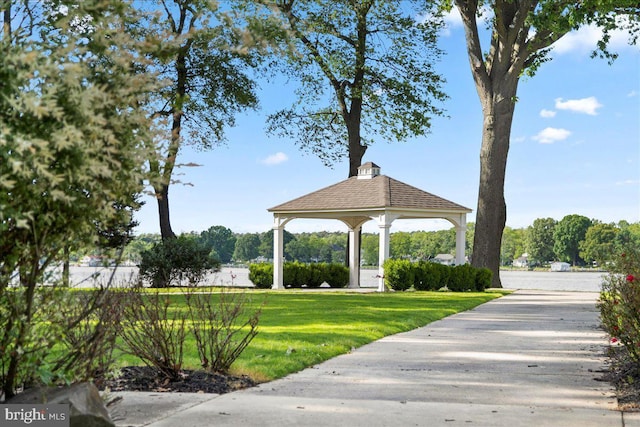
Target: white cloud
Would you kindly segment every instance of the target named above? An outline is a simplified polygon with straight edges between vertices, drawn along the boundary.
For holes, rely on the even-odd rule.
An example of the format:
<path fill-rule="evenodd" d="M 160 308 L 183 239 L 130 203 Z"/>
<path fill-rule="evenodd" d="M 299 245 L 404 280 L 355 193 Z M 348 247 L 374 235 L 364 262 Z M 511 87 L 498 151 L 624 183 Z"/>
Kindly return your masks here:
<path fill-rule="evenodd" d="M 640 184 L 640 180 L 628 179 L 629 180 L 619 181 L 615 183 L 618 186 L 626 186 L 628 185 L 635 186 L 639 184 Z"/>
<path fill-rule="evenodd" d="M 638 92 L 635 90 L 631 90 L 627 95 L 627 97 L 634 97 L 638 96 Z"/>
<path fill-rule="evenodd" d="M 561 98 L 557 98 L 555 101 L 555 108 L 562 110 L 567 110 L 579 113 L 582 113 L 590 115 L 597 115 L 597 109 L 603 106 L 599 103 L 596 98 L 592 96 L 592 97 L 585 98 L 573 100 L 567 100 L 565 101 Z"/>
<path fill-rule="evenodd" d="M 288 157 L 285 153 L 281 152 L 276 153 L 268 156 L 260 161 L 263 164 L 270 166 L 277 165 L 285 162 L 288 161 Z"/>
<path fill-rule="evenodd" d="M 565 35 L 552 45 L 554 53 L 562 55 L 570 53 L 589 54 L 597 48 L 597 43 L 602 37 L 602 31 L 595 25 L 582 26 L 578 31 L 573 31 Z M 615 30 L 610 33 L 609 48 L 613 51 L 619 51 L 625 49 L 637 49 L 637 47 L 631 46 L 629 43 L 630 36 L 628 30 Z M 628 25 L 628 18 L 624 17 L 618 17 L 621 26 Z"/>
<path fill-rule="evenodd" d="M 559 128 L 555 128 L 547 127 L 540 132 L 536 135 L 531 138 L 543 144 L 552 144 L 558 141 L 564 140 L 570 136 L 571 132 L 565 129 Z"/>
<path fill-rule="evenodd" d="M 555 111 L 551 110 L 542 109 L 540 112 L 540 116 L 544 118 L 551 118 L 555 117 L 556 113 Z"/>

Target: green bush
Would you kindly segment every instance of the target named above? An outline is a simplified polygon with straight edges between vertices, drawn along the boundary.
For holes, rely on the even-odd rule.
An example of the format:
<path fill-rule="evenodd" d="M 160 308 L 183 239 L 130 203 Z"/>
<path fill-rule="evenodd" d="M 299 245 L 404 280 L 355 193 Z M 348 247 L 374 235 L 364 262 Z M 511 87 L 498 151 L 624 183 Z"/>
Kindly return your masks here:
<path fill-rule="evenodd" d="M 273 264 L 267 263 L 260 263 L 256 264 L 249 264 L 249 279 L 257 288 L 264 289 L 268 289 L 272 288 L 273 284 Z"/>
<path fill-rule="evenodd" d="M 332 263 L 326 265 L 325 272 L 325 278 L 326 279 L 322 280 L 327 282 L 331 288 L 343 288 L 347 286 L 349 282 L 349 275 L 350 273 L 349 268 L 341 264 Z"/>
<path fill-rule="evenodd" d="M 438 290 L 444 287 L 450 288 L 449 287 L 451 272 L 452 267 L 438 263 L 431 263 L 431 268 L 434 275 L 437 275 L 438 279 L 434 288 L 434 290 Z"/>
<path fill-rule="evenodd" d="M 386 284 L 394 290 L 399 291 L 403 291 L 408 289 L 414 284 L 414 269 L 411 262 L 407 260 L 386 259 L 383 266 Z"/>
<path fill-rule="evenodd" d="M 209 248 L 197 240 L 183 235 L 174 239 L 170 239 L 154 245 L 152 248 L 141 253 L 141 261 L 138 266 L 141 280 L 148 280 L 153 288 L 158 288 L 181 285 L 185 279 L 190 286 L 196 285 L 203 280 L 207 272 L 219 268 L 220 262 L 211 256 Z"/>
<path fill-rule="evenodd" d="M 483 291 L 491 286 L 492 274 L 493 274 L 491 270 L 487 268 L 476 268 L 475 286 L 475 290 L 479 292 L 483 292 Z"/>
<path fill-rule="evenodd" d="M 640 248 L 629 246 L 619 255 L 613 261 L 608 268 L 609 272 L 608 276 L 604 278 L 598 306 L 600 310 L 602 326 L 611 337 L 612 342 L 618 341 L 624 345 L 633 361 L 640 362 L 640 318 L 638 314 L 640 310 Z"/>
<path fill-rule="evenodd" d="M 470 291 L 476 289 L 476 269 L 467 263 L 450 268 L 450 275 L 448 287 L 451 291 L 461 292 L 462 291 Z"/>
<path fill-rule="evenodd" d="M 416 290 L 427 291 L 431 291 L 436 290 L 442 287 L 441 280 L 441 270 L 439 267 L 440 264 L 436 264 L 424 261 L 419 261 L 416 265 L 415 272 L 414 287 Z"/>
<path fill-rule="evenodd" d="M 328 264 L 324 263 L 315 263 L 307 265 L 307 267 L 309 272 L 307 280 L 306 285 L 311 288 L 319 288 L 326 279 L 327 273 L 327 268 Z"/>

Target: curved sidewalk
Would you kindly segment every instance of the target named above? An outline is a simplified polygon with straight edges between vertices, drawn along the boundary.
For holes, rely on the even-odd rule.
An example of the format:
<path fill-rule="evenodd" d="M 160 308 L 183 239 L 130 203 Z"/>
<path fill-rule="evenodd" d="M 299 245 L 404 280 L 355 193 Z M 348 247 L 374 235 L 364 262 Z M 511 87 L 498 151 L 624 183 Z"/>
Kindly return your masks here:
<path fill-rule="evenodd" d="M 117 425 L 148 425 L 153 427 L 242 426 L 470 426 L 640 426 L 638 414 L 623 414 L 617 411 L 614 391 L 607 382 L 599 381 L 605 366 L 606 335 L 598 328 L 597 293 L 538 291 L 517 292 L 409 332 L 387 337 L 339 357 L 287 377 L 249 389 L 223 395 L 203 395 L 144 393 L 122 393 L 124 398 L 118 411 L 122 418 Z"/>

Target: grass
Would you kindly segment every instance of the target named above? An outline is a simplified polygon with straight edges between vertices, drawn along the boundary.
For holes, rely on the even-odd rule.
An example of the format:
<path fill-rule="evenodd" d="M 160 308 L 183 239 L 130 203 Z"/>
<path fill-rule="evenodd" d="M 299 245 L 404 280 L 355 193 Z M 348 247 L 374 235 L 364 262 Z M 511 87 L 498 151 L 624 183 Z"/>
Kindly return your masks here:
<path fill-rule="evenodd" d="M 370 294 L 339 292 L 314 292 L 296 291 L 282 292 L 252 291 L 249 311 L 260 307 L 263 303 L 259 326 L 259 333 L 232 366 L 232 373 L 248 375 L 257 382 L 268 381 L 288 375 L 389 335 L 414 329 L 453 314 L 464 311 L 503 295 L 506 292 L 460 293 L 418 292 Z M 186 369 L 200 369 L 200 362 L 193 338 L 189 337 L 185 343 L 184 364 Z M 118 359 L 121 366 L 141 364 L 140 360 L 128 355 L 123 355 Z M 183 296 L 171 292 L 168 297 L 176 300 L 174 307 L 186 309 Z"/>

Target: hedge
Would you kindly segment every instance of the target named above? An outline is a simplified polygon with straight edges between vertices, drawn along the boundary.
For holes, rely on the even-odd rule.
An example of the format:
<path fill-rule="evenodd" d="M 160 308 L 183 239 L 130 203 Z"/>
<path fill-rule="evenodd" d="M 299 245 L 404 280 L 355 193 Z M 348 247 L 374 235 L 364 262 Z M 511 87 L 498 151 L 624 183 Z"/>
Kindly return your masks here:
<path fill-rule="evenodd" d="M 283 266 L 283 276 L 284 286 L 288 288 L 300 288 L 304 286 L 311 288 L 317 288 L 326 282 L 331 288 L 341 288 L 346 287 L 349 281 L 349 268 L 340 264 L 319 263 L 307 264 L 295 261 L 296 262 L 285 262 Z M 249 278 L 254 285 L 258 288 L 267 289 L 271 288 L 273 284 L 273 264 L 269 263 L 249 264 Z"/>
<path fill-rule="evenodd" d="M 402 291 L 412 288 L 422 291 L 433 291 L 445 287 L 451 291 L 477 291 L 482 292 L 491 285 L 492 272 L 486 268 L 477 268 L 467 264 L 455 266 L 448 266 L 441 264 L 422 261 L 414 263 L 407 260 L 389 259 L 384 262 L 385 282 L 390 288 L 398 291 Z"/>

